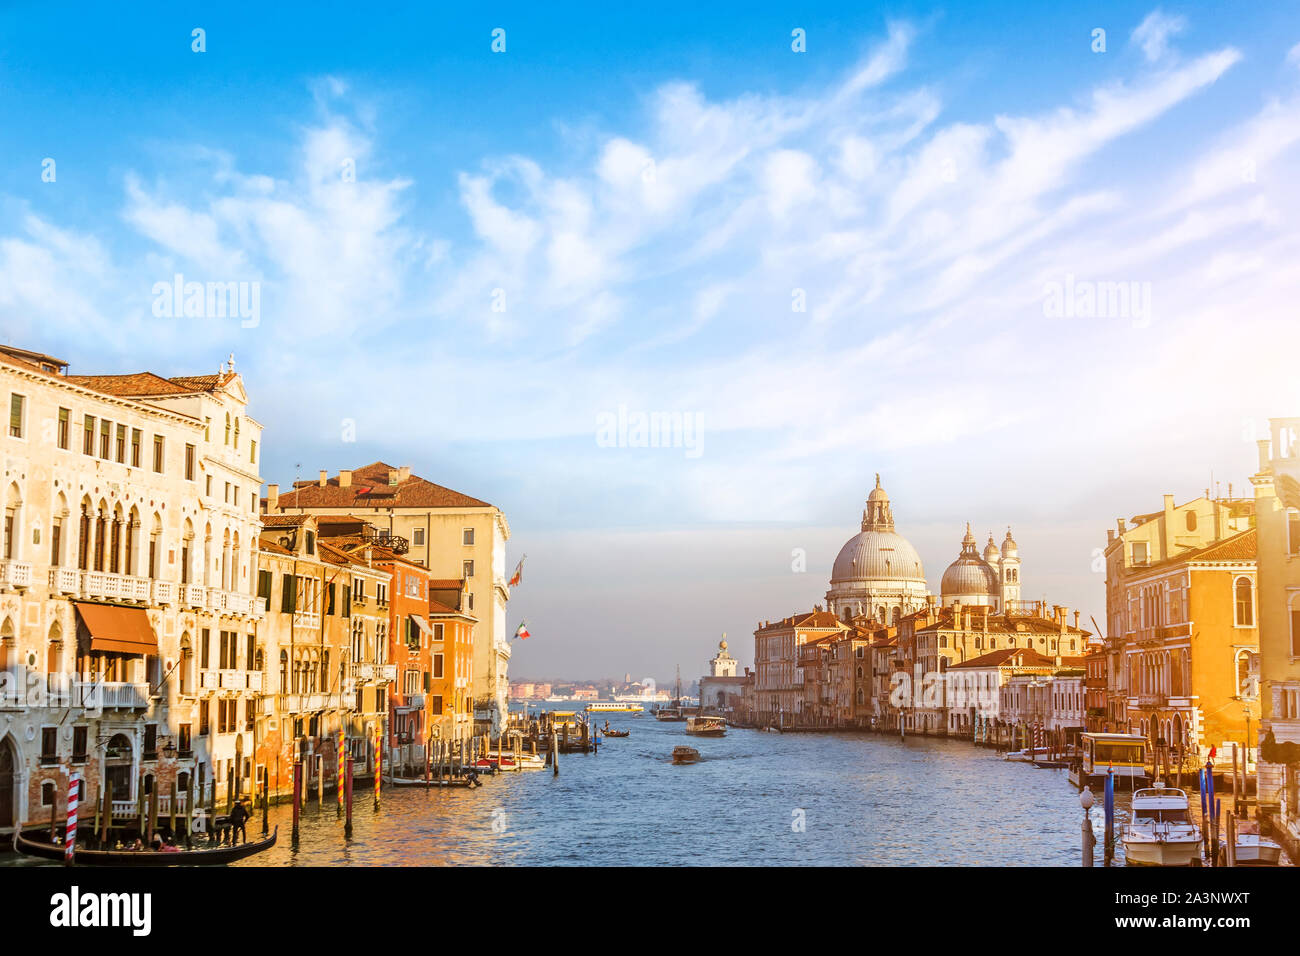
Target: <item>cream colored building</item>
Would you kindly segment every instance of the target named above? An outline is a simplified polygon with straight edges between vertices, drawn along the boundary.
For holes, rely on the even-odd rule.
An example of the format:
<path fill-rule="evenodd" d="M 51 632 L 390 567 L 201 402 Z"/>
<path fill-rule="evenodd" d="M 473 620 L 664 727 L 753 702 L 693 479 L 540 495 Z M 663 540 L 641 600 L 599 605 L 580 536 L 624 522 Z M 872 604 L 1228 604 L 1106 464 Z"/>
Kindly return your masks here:
<path fill-rule="evenodd" d="M 493 505 L 414 476 L 408 467 L 395 468 L 380 461 L 361 468 L 341 471 L 335 478 L 321 470 L 318 480 L 297 482 L 292 490 L 280 495 L 278 484 L 268 486 L 267 513 L 305 512 L 320 515 L 357 515 L 375 527 L 381 543 L 386 541 L 407 559 L 423 564 L 434 578 L 466 580 L 469 597 L 468 612 L 477 619 L 474 642 L 473 683 L 476 724 L 499 731 L 507 709 L 510 649 L 505 610 L 509 599 L 505 547 L 511 533 L 504 513 Z"/>
<path fill-rule="evenodd" d="M 1277 807 L 1279 822 L 1293 838 L 1300 838 L 1300 445 L 1300 418 L 1279 418 L 1270 421 L 1271 438 L 1259 442 L 1259 470 L 1251 479 L 1255 492 L 1258 544 L 1260 678 L 1262 715 L 1258 789 L 1260 807 Z"/>
<path fill-rule="evenodd" d="M 211 375 L 166 378 L 153 374 L 70 376 L 59 359 L 15 348 L 0 348 L 0 389 L 11 410 L 4 440 L 5 522 L 0 582 L 0 830 L 62 810 L 71 774 L 82 775 L 86 799 L 97 799 L 104 781 L 112 779 L 115 803 L 128 813 L 141 788 L 160 787 L 165 807 L 173 782 L 183 794 L 196 771 L 223 794 L 228 781 L 246 791 L 251 783 L 252 723 L 263 675 L 255 668 L 257 625 L 266 609 L 254 596 L 261 426 L 246 414 L 247 397 L 232 364 Z"/>

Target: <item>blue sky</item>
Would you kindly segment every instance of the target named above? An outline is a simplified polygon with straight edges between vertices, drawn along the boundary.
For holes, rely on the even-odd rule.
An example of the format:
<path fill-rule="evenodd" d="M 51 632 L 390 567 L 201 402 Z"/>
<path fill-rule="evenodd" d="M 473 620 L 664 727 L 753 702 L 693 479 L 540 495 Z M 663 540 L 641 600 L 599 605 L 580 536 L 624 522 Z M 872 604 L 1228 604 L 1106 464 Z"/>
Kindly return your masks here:
<path fill-rule="evenodd" d="M 1102 616 L 1102 586 L 1091 557 L 1116 517 L 1156 509 L 1164 491 L 1193 498 L 1214 478 L 1244 490 L 1264 417 L 1297 412 L 1289 355 L 1300 275 L 1295 180 L 1300 152 L 1300 18 L 1290 3 L 1226 12 L 1220 4 L 904 4 L 839 11 L 805 5 L 500 6 L 470 13 L 324 3 L 305 7 L 175 4 L 77 10 L 26 4 L 0 6 L 0 336 L 69 359 L 77 371 L 211 371 L 233 351 L 266 428 L 264 477 L 277 482 L 382 458 L 503 506 L 529 569 L 510 609 L 535 635 L 516 651 L 515 674 L 697 673 L 722 630 L 747 659 L 753 623 L 820 602 L 830 565 L 878 471 L 935 587 L 969 519 L 980 537 L 1013 526 L 1022 549 L 1026 593 Z M 260 283 L 260 323 L 154 317 L 152 287 L 178 273 L 190 280 Z M 600 445 L 595 423 L 619 408 L 697 416 L 700 453 Z M 1137 283 L 1150 293 L 1149 315 L 1047 316 L 1045 289 L 1066 280 Z M 790 571 L 792 549 L 807 552 L 807 572 Z M 791 51 L 792 29 L 806 30 L 806 53 Z M 506 52 L 490 51 L 494 28 L 506 30 Z M 206 52 L 191 51 L 193 28 L 205 29 Z M 1093 52 L 1093 29 L 1106 30 L 1106 52 Z"/>

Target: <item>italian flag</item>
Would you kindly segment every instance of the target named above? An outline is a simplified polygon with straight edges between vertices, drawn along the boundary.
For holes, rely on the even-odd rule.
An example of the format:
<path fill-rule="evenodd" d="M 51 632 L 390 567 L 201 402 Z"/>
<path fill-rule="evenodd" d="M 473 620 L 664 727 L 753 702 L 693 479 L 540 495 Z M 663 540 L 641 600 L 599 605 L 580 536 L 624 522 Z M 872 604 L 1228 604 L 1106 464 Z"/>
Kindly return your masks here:
<path fill-rule="evenodd" d="M 509 580 L 508 585 L 512 587 L 517 585 L 521 582 L 522 576 L 522 567 L 526 554 L 520 560 L 512 576 Z"/>
<path fill-rule="evenodd" d="M 526 625 L 526 622 L 521 622 L 514 634 L 514 638 L 526 639 L 531 635 Z"/>

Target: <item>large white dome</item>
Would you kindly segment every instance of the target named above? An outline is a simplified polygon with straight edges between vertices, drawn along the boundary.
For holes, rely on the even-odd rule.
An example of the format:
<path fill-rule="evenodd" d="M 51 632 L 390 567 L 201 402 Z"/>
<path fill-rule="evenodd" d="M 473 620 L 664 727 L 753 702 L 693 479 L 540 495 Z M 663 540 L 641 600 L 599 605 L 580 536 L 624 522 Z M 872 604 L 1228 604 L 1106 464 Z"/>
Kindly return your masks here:
<path fill-rule="evenodd" d="M 925 581 L 920 555 L 907 539 L 893 531 L 865 530 L 850 539 L 841 549 L 833 565 L 831 585 L 873 581 Z"/>

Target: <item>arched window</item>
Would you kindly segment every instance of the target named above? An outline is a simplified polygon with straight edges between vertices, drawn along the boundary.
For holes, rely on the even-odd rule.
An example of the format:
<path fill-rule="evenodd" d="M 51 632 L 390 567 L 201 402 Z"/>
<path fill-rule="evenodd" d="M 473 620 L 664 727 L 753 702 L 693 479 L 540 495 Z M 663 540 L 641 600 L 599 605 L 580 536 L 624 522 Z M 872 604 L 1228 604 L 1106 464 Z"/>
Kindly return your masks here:
<path fill-rule="evenodd" d="M 1254 699 L 1258 697 L 1258 664 L 1259 658 L 1258 654 L 1246 649 L 1237 651 L 1236 661 L 1237 696 L 1246 699 Z"/>
<path fill-rule="evenodd" d="M 287 651 L 282 650 L 280 656 L 280 673 L 279 677 L 280 691 L 283 694 L 290 692 L 288 685 L 288 656 Z"/>
<path fill-rule="evenodd" d="M 1235 598 L 1234 602 L 1235 610 L 1235 625 L 1241 627 L 1254 627 L 1254 608 L 1252 584 L 1248 576 L 1241 576 L 1236 579 L 1234 586 Z"/>

